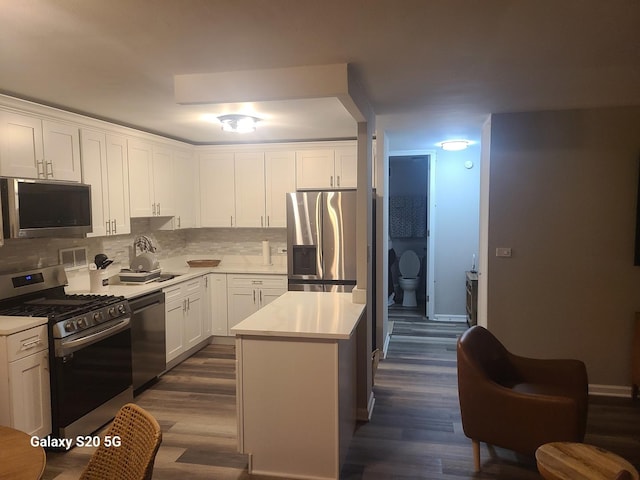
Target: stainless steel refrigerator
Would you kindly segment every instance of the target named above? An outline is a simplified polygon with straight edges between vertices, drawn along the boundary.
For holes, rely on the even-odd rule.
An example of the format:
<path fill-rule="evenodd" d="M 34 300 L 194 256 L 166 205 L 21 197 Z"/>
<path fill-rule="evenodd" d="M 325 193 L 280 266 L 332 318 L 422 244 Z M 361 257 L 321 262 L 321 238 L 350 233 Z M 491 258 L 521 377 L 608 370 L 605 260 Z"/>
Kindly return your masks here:
<path fill-rule="evenodd" d="M 327 291 L 350 292 L 356 284 L 356 190 L 341 190 L 339 191 L 314 191 L 287 193 L 288 289 L 298 291 Z"/>

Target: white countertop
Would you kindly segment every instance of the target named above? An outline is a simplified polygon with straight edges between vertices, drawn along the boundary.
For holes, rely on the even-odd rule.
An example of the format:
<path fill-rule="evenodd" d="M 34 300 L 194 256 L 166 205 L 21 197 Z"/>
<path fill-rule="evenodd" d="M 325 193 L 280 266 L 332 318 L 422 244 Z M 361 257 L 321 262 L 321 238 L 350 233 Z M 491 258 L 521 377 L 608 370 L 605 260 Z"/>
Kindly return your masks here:
<path fill-rule="evenodd" d="M 235 326 L 230 330 L 237 335 L 243 335 L 277 337 L 291 337 L 341 340 L 350 338 L 354 331 L 363 313 L 365 305 L 351 303 L 352 293 L 306 292 L 295 292 L 289 291 L 253 314 Z"/>
<path fill-rule="evenodd" d="M 168 258 L 160 260 L 161 272 L 180 275 L 172 279 L 161 282 L 152 282 L 140 285 L 119 283 L 118 273 L 123 266 L 114 264 L 106 269 L 110 278 L 108 287 L 100 293 L 107 295 L 123 296 L 130 299 L 161 290 L 167 287 L 210 273 L 262 274 L 283 275 L 287 274 L 286 256 L 272 257 L 273 265 L 262 265 L 262 256 L 242 256 L 238 255 L 228 256 L 195 255 Z M 88 271 L 84 271 L 68 273 L 69 285 L 65 290 L 67 294 L 90 293 Z M 221 259 L 220 264 L 216 267 L 203 267 L 195 268 L 187 266 L 187 260 L 213 259 L 214 258 Z"/>
<path fill-rule="evenodd" d="M 45 317 L 27 317 L 5 316 L 0 316 L 0 336 L 5 336 L 10 335 L 35 327 L 46 324 L 48 319 Z"/>
<path fill-rule="evenodd" d="M 118 276 L 120 269 L 128 266 L 113 264 L 106 271 L 111 283 L 99 294 L 121 296 L 130 299 L 161 290 L 167 287 L 210 273 L 264 274 L 281 275 L 287 275 L 286 256 L 272 256 L 273 265 L 262 265 L 262 256 L 251 256 L 233 255 L 221 256 L 206 254 L 174 257 L 160 260 L 160 265 L 163 273 L 179 274 L 175 278 L 162 282 L 153 282 L 141 285 L 120 284 Z M 0 316 L 0 336 L 13 334 L 46 323 L 48 318 L 40 317 L 28 317 Z M 67 294 L 81 294 L 90 293 L 89 278 L 88 270 L 67 272 L 67 276 L 69 285 L 64 289 Z M 187 260 L 214 259 L 221 259 L 220 264 L 216 267 L 193 268 L 188 266 Z"/>

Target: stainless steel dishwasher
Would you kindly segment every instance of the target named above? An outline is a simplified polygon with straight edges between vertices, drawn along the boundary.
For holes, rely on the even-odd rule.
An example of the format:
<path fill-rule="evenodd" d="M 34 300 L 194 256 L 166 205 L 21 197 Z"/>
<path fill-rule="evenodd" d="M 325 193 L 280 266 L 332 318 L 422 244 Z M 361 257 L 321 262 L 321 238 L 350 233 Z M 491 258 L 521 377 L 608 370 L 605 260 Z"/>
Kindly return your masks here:
<path fill-rule="evenodd" d="M 132 366 L 134 395 L 139 393 L 143 388 L 166 370 L 165 309 L 165 298 L 163 292 L 154 292 L 128 301 L 132 311 L 131 327 L 132 347 Z"/>

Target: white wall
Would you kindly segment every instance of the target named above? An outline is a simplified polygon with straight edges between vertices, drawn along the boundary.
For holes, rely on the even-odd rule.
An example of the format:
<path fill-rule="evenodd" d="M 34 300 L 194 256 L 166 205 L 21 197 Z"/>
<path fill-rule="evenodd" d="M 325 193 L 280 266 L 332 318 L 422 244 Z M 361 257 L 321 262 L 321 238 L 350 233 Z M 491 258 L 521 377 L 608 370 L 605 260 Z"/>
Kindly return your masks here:
<path fill-rule="evenodd" d="M 526 356 L 578 358 L 586 362 L 590 384 L 628 386 L 630 381 L 631 343 L 635 312 L 640 311 L 640 267 L 633 266 L 640 145 L 640 107 L 609 108 L 492 115 L 491 130 L 488 230 L 487 326 L 514 352 Z M 495 257 L 496 247 L 512 247 L 512 258 Z"/>
<path fill-rule="evenodd" d="M 456 152 L 438 151 L 435 156 L 436 165 L 435 194 L 435 243 L 435 269 L 434 273 L 435 289 L 435 303 L 434 308 L 436 316 L 466 316 L 465 299 L 465 271 L 470 270 L 472 263 L 472 256 L 475 255 L 477 266 L 479 235 L 480 162 L 480 144 L 474 144 L 465 150 Z M 465 168 L 465 162 L 472 162 L 472 168 Z"/>

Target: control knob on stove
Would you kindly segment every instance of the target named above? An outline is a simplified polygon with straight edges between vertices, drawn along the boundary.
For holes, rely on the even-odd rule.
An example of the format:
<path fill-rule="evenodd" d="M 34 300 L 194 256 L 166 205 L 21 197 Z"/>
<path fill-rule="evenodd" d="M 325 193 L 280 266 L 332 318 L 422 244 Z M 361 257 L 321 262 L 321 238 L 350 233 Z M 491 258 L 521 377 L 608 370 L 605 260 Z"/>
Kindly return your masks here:
<path fill-rule="evenodd" d="M 94 313 L 93 318 L 96 322 L 99 322 L 103 320 L 103 315 L 101 311 L 99 312 Z"/>
<path fill-rule="evenodd" d="M 87 321 L 85 317 L 84 317 L 77 319 L 77 324 L 78 328 L 83 328 L 87 327 Z"/>
<path fill-rule="evenodd" d="M 108 310 L 109 316 L 114 317 L 116 316 L 116 311 L 115 307 L 110 307 Z"/>
<path fill-rule="evenodd" d="M 65 331 L 70 332 L 77 330 L 77 326 L 75 322 L 73 321 L 67 321 L 66 323 L 65 321 L 64 327 Z"/>
<path fill-rule="evenodd" d="M 119 313 L 121 314 L 125 314 L 126 313 L 126 309 L 124 304 L 119 304 L 117 308 Z"/>

